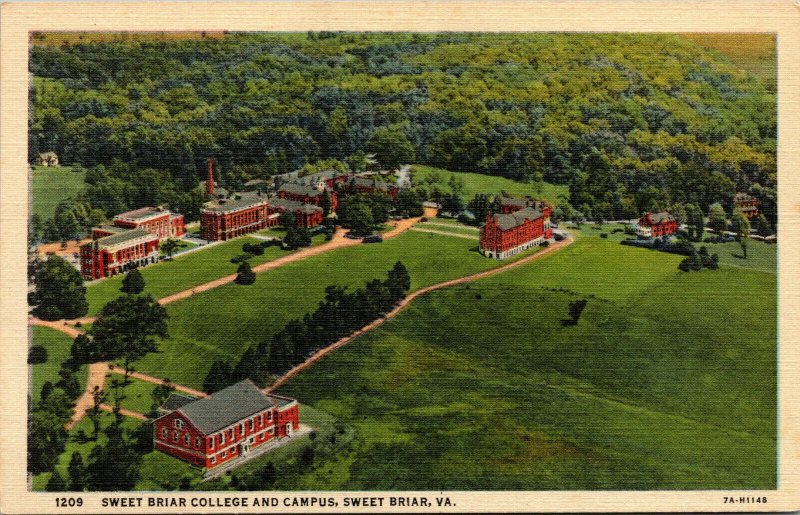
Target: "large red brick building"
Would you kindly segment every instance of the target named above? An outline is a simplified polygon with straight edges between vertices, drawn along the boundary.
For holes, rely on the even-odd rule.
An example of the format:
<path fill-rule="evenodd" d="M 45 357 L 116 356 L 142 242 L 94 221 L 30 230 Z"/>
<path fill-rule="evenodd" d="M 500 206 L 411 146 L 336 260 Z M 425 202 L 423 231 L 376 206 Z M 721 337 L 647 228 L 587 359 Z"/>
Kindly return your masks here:
<path fill-rule="evenodd" d="M 338 196 L 336 191 L 325 186 L 321 188 L 297 183 L 284 183 L 278 190 L 278 196 L 279 198 L 322 207 L 326 193 L 328 194 L 331 202 L 330 211 L 335 212 L 338 206 Z"/>
<path fill-rule="evenodd" d="M 157 262 L 159 258 L 159 239 L 157 235 L 153 234 L 142 228 L 123 230 L 116 233 L 94 239 L 92 242 L 82 245 L 80 251 L 81 274 L 88 280 L 98 279 L 119 274 L 136 267 L 140 267 Z"/>
<path fill-rule="evenodd" d="M 322 223 L 324 219 L 324 212 L 322 208 L 313 204 L 305 203 L 278 197 L 271 197 L 269 200 L 269 209 L 271 216 L 276 217 L 285 212 L 292 212 L 295 216 L 295 226 L 309 228 L 314 227 Z"/>
<path fill-rule="evenodd" d="M 298 402 L 293 399 L 273 394 L 264 394 L 251 380 L 244 380 L 202 399 L 195 399 L 174 393 L 161 408 L 163 415 L 154 421 L 154 448 L 198 466 L 210 469 L 245 457 L 261 446 L 279 439 L 289 437 L 299 429 Z"/>
<path fill-rule="evenodd" d="M 200 218 L 201 226 L 201 238 L 210 241 L 226 240 L 279 224 L 277 218 L 269 218 L 267 198 L 255 193 L 243 193 L 232 199 L 220 199 L 210 202 L 202 209 Z"/>
<path fill-rule="evenodd" d="M 646 238 L 656 238 L 677 233 L 679 225 L 677 220 L 670 214 L 666 212 L 660 212 L 658 213 L 647 213 L 640 218 L 636 228 L 636 232 L 638 236 Z"/>
<path fill-rule="evenodd" d="M 486 256 L 498 259 L 503 259 L 543 243 L 553 237 L 550 221 L 552 207 L 544 202 L 524 199 L 524 202 L 539 205 L 539 209 L 526 204 L 510 206 L 506 212 L 489 215 L 480 232 L 480 250 Z"/>
<path fill-rule="evenodd" d="M 186 233 L 183 216 L 159 207 L 146 207 L 115 215 L 111 224 L 93 228 L 91 242 L 81 246 L 80 254 L 82 275 L 87 279 L 92 280 L 119 274 L 136 267 L 144 266 L 157 262 L 159 258 L 159 241 L 182 236 Z"/>

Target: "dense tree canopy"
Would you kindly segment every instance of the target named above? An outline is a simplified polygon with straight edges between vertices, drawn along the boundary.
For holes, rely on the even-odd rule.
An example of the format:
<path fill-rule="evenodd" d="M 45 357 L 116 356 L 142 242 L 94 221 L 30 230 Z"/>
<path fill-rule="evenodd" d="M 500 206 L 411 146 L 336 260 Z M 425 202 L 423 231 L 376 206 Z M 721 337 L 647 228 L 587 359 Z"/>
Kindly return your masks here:
<path fill-rule="evenodd" d="M 776 177 L 776 96 L 762 81 L 685 38 L 672 34 L 393 34 L 315 33 L 307 34 L 229 34 L 222 38 L 162 41 L 137 38 L 126 41 L 32 46 L 33 108 L 30 136 L 30 159 L 42 151 L 55 150 L 64 163 L 89 167 L 88 207 L 110 214 L 141 205 L 165 203 L 195 220 L 203 195 L 197 188 L 209 156 L 217 157 L 222 184 L 265 177 L 326 158 L 364 165 L 364 153 L 374 153 L 382 166 L 392 167 L 411 160 L 453 169 L 571 185 L 571 204 L 579 209 L 586 204 L 597 217 L 616 218 L 687 203 L 697 204 L 705 212 L 717 201 L 730 213 L 735 191 L 748 191 L 762 201 L 767 219 L 773 224 Z M 64 233 L 72 231 L 71 220 L 62 220 Z"/>

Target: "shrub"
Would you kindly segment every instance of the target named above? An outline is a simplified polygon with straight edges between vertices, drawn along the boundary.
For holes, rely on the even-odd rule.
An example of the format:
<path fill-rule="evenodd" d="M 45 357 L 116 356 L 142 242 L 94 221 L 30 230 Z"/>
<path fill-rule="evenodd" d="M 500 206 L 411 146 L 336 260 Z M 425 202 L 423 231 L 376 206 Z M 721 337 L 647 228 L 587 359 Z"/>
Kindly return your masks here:
<path fill-rule="evenodd" d="M 46 363 L 48 357 L 46 347 L 36 345 L 31 347 L 28 358 L 28 363 L 33 365 Z"/>
<path fill-rule="evenodd" d="M 606 239 L 608 238 L 608 234 L 606 233 L 601 233 L 600 236 L 600 238 Z"/>
<path fill-rule="evenodd" d="M 236 283 L 242 285 L 249 285 L 254 283 L 256 279 L 256 274 L 252 270 L 252 269 L 247 261 L 241 263 L 237 271 L 237 276 L 235 280 Z"/>

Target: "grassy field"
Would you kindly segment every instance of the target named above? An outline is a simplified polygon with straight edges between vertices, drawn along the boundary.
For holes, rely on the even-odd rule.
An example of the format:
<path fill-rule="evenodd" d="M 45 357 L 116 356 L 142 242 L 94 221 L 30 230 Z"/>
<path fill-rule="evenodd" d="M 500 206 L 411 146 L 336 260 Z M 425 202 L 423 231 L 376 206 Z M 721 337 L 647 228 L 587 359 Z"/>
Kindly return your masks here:
<path fill-rule="evenodd" d="M 154 400 L 153 394 L 155 389 L 158 385 L 152 383 L 130 378 L 127 385 L 122 386 L 123 379 L 123 375 L 117 374 L 107 374 L 106 379 L 106 385 L 105 389 L 107 394 L 105 402 L 114 406 L 114 395 L 112 387 L 112 381 L 117 380 L 120 386 L 118 390 L 121 397 L 120 407 L 126 409 L 147 415 L 151 410 Z"/>
<path fill-rule="evenodd" d="M 714 50 L 726 57 L 738 67 L 747 71 L 760 78 L 767 87 L 775 92 L 777 79 L 776 38 L 775 34 L 761 33 L 740 33 L 685 33 L 680 35 L 684 38 L 688 39 L 706 48 Z"/>
<path fill-rule="evenodd" d="M 528 195 L 553 202 L 560 196 L 568 197 L 568 187 L 566 186 L 543 183 L 542 191 L 536 192 L 531 184 L 511 180 L 505 178 L 474 173 L 452 172 L 442 169 L 424 165 L 414 165 L 412 171 L 415 184 L 422 184 L 423 179 L 432 173 L 437 173 L 443 177 L 443 183 L 439 186 L 446 191 L 450 191 L 447 183 L 452 175 L 464 180 L 464 189 L 463 196 L 468 202 L 477 193 L 497 194 L 503 191 L 516 195 Z"/>
<path fill-rule="evenodd" d="M 334 489 L 683 489 L 774 488 L 776 479 L 776 277 L 772 274 L 724 266 L 720 270 L 685 274 L 675 268 L 681 257 L 622 246 L 615 242 L 587 236 L 541 261 L 467 285 L 432 293 L 418 300 L 400 316 L 321 361 L 281 389 L 357 428 L 353 450 L 326 461 L 284 488 L 299 488 L 322 470 L 338 471 L 319 487 Z M 589 300 L 578 325 L 566 327 L 560 323 L 576 298 Z"/>
<path fill-rule="evenodd" d="M 176 248 L 174 249 L 173 254 L 182 251 L 190 249 L 199 246 L 191 241 L 185 240 L 176 240 L 178 243 Z M 163 248 L 160 249 L 160 254 L 162 257 L 167 255 Z"/>
<path fill-rule="evenodd" d="M 56 207 L 60 202 L 77 194 L 84 186 L 84 171 L 77 171 L 68 166 L 56 167 L 33 166 L 32 181 L 32 214 L 37 214 L 43 222 L 53 217 Z"/>
<path fill-rule="evenodd" d="M 151 354 L 137 363 L 136 369 L 157 377 L 168 377 L 175 382 L 200 388 L 213 359 L 235 360 L 250 344 L 269 338 L 291 319 L 300 317 L 313 310 L 324 296 L 324 288 L 333 284 L 360 287 L 371 278 L 383 278 L 396 261 L 402 261 L 410 272 L 413 289 L 498 266 L 500 262 L 485 258 L 478 253 L 476 241 L 427 233 L 409 232 L 382 243 L 349 247 L 316 256 L 260 274 L 252 286 L 226 285 L 168 305 L 170 338 L 161 344 L 161 352 Z"/>
<path fill-rule="evenodd" d="M 243 253 L 242 248 L 245 243 L 261 243 L 258 239 L 250 237 L 242 237 L 178 257 L 140 269 L 146 284 L 144 292 L 160 298 L 236 272 L 238 265 L 230 263 L 230 259 Z M 106 303 L 120 295 L 120 288 L 124 276 L 120 275 L 91 284 L 87 289 L 87 299 L 89 303 L 89 315 L 96 315 Z M 254 256 L 249 263 L 254 266 L 280 257 L 290 252 L 276 247 L 267 247 L 262 256 Z M 315 235 L 312 240 L 316 245 L 324 241 L 324 235 Z"/>
<path fill-rule="evenodd" d="M 33 344 L 45 347 L 47 351 L 47 362 L 33 366 L 31 392 L 34 403 L 39 401 L 42 386 L 48 381 L 55 385 L 60 379 L 58 372 L 62 363 L 70 357 L 70 351 L 73 340 L 70 336 L 50 328 L 32 326 Z M 86 386 L 86 367 L 82 366 L 75 374 L 82 388 Z"/>

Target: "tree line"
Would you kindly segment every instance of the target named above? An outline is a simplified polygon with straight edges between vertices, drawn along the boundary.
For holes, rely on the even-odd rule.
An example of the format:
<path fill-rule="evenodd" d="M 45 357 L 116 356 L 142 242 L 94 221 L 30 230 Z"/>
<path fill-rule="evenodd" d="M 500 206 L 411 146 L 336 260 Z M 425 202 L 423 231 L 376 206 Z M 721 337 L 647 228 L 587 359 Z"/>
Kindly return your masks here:
<path fill-rule="evenodd" d="M 248 348 L 234 366 L 222 360 L 214 361 L 204 381 L 203 389 L 207 392 L 214 392 L 247 377 L 263 387 L 272 375 L 283 373 L 303 361 L 316 350 L 323 348 L 350 334 L 391 310 L 407 293 L 411 286 L 411 278 L 405 266 L 399 260 L 388 273 L 386 280 L 374 279 L 367 282 L 365 286 L 349 293 L 346 287 L 333 285 L 325 288 L 325 297 L 314 312 L 306 314 L 302 319 L 292 320 L 270 338 Z"/>
<path fill-rule="evenodd" d="M 625 218 L 692 202 L 706 212 L 717 201 L 729 211 L 734 192 L 745 191 L 760 199 L 768 221 L 775 224 L 776 148 L 776 95 L 757 78 L 743 72 L 719 56 L 676 34 L 368 34 L 334 33 L 327 37 L 275 34 L 231 34 L 215 39 L 105 41 L 55 46 L 33 44 L 31 58 L 33 108 L 29 141 L 31 163 L 40 152 L 55 150 L 64 164 L 82 164 L 87 170 L 85 201 L 108 216 L 128 208 L 164 203 L 193 220 L 199 211 L 202 191 L 196 190 L 210 156 L 218 159 L 222 182 L 233 185 L 334 159 L 361 170 L 369 153 L 385 168 L 412 161 L 454 170 L 570 185 L 570 204 L 589 218 Z"/>

